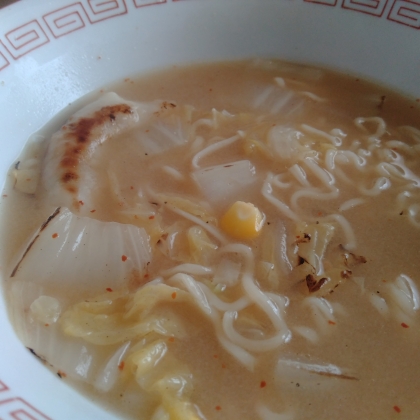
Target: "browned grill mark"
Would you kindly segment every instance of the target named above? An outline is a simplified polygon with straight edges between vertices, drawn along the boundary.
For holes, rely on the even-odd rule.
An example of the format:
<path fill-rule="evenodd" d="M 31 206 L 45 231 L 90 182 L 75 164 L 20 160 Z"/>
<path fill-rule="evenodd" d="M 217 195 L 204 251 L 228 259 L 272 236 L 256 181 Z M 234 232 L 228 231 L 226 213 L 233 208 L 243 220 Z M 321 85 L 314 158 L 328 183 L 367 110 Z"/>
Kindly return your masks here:
<path fill-rule="evenodd" d="M 65 125 L 62 129 L 67 140 L 64 153 L 60 162 L 60 167 L 62 171 L 61 181 L 65 189 L 72 194 L 76 194 L 78 190 L 76 182 L 80 177 L 79 168 L 81 157 L 89 146 L 93 139 L 93 131 L 107 122 L 113 122 L 118 114 L 130 114 L 133 112 L 131 107 L 126 104 L 116 104 L 118 105 L 106 106 L 97 111 L 90 117 L 86 117 L 80 118 L 76 121 Z"/>
<path fill-rule="evenodd" d="M 78 179 L 79 177 L 76 173 L 72 172 L 67 172 L 62 176 L 61 180 L 62 178 L 63 183 L 67 183 Z"/>

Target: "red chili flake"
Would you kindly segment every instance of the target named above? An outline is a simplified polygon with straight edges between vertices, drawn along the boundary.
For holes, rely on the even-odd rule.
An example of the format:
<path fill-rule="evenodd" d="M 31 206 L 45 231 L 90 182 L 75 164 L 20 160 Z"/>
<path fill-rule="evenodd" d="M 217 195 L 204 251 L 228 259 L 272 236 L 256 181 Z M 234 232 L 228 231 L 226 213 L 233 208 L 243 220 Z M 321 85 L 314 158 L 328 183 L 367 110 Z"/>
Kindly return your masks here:
<path fill-rule="evenodd" d="M 226 367 L 226 366 L 223 362 L 222 364 L 222 368 L 225 369 Z"/>
<path fill-rule="evenodd" d="M 48 322 L 46 325 L 45 323 L 45 327 L 49 327 L 49 326 Z"/>
<path fill-rule="evenodd" d="M 393 408 L 397 413 L 400 413 L 401 412 L 401 408 L 395 405 Z"/>
<path fill-rule="evenodd" d="M 322 212 L 318 212 L 317 216 L 318 214 L 318 216 L 322 216 Z"/>
<path fill-rule="evenodd" d="M 55 233 L 53 234 L 52 235 L 53 240 L 54 239 L 58 237 L 58 235 L 59 234 Z"/>
<path fill-rule="evenodd" d="M 112 288 L 108 287 L 107 289 L 106 287 L 106 291 L 111 292 L 113 292 Z"/>
<path fill-rule="evenodd" d="M 216 359 L 218 358 L 218 355 L 216 355 L 212 356 Z"/>
<path fill-rule="evenodd" d="M 123 254 L 121 258 L 124 263 L 128 258 L 128 257 L 124 255 Z"/>
<path fill-rule="evenodd" d="M 132 186 L 130 186 L 130 189 L 133 190 L 135 188 Z"/>
<path fill-rule="evenodd" d="M 409 325 L 405 324 L 406 323 L 401 323 L 401 326 L 404 328 L 409 328 Z"/>
<path fill-rule="evenodd" d="M 175 299 L 177 295 L 176 291 L 175 293 L 174 291 L 171 295 L 172 299 Z"/>
<path fill-rule="evenodd" d="M 156 216 L 152 215 L 148 217 L 150 218 L 148 219 L 153 220 L 155 217 Z"/>
<path fill-rule="evenodd" d="M 265 381 L 261 381 L 260 386 L 262 388 L 266 387 L 266 382 Z"/>
<path fill-rule="evenodd" d="M 212 92 L 214 90 L 211 88 L 210 87 L 209 92 Z"/>
<path fill-rule="evenodd" d="M 134 219 L 138 219 L 140 218 L 136 215 L 134 215 Z"/>
<path fill-rule="evenodd" d="M 327 322 L 331 325 L 336 325 L 336 322 L 335 322 L 331 320 L 330 320 Z"/>
<path fill-rule="evenodd" d="M 299 237 L 301 236 L 296 236 L 297 239 L 301 238 Z"/>
<path fill-rule="evenodd" d="M 120 361 L 122 362 L 118 365 L 118 369 L 122 371 L 124 369 L 125 363 L 124 361 Z"/>
<path fill-rule="evenodd" d="M 84 203 L 81 199 L 79 202 L 80 205 L 84 205 Z"/>
<path fill-rule="evenodd" d="M 218 412 L 219 410 L 220 412 L 221 408 L 220 406 L 216 406 L 215 408 Z"/>
<path fill-rule="evenodd" d="M 147 272 L 144 276 L 144 278 L 148 278 L 149 276 L 149 275 Z"/>
<path fill-rule="evenodd" d="M 386 283 L 388 281 L 386 280 L 382 280 L 382 282 Z"/>
<path fill-rule="evenodd" d="M 176 340 L 175 339 L 174 337 L 169 337 L 168 341 L 172 343 Z"/>
<path fill-rule="evenodd" d="M 144 131 L 146 132 L 146 133 L 150 131 L 149 129 Z"/>
<path fill-rule="evenodd" d="M 97 211 L 96 210 L 94 209 L 89 212 L 93 213 Z"/>

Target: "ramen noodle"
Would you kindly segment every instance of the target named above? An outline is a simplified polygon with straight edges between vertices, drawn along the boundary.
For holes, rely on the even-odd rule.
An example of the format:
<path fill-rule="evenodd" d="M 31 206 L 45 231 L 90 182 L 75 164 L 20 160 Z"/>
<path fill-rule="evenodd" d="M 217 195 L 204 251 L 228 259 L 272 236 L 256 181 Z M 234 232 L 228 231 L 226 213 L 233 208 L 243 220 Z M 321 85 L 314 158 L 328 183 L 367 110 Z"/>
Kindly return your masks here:
<path fill-rule="evenodd" d="M 399 414 L 410 420 L 420 415 L 419 333 L 420 157 L 419 104 L 384 88 L 323 69 L 266 60 L 175 68 L 118 83 L 72 105 L 32 138 L 9 173 L 2 203 L 2 267 L 7 267 L 4 284 L 12 321 L 22 342 L 58 375 L 104 406 L 129 419 L 254 419 L 269 420 L 391 418 Z"/>

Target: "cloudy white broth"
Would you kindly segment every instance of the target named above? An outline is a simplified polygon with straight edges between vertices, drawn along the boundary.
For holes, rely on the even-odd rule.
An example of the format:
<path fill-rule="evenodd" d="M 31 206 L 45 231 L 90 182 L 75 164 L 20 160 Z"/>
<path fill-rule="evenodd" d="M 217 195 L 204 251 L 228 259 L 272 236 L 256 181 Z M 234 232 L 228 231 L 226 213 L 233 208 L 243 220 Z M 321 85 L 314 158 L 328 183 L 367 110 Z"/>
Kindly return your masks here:
<path fill-rule="evenodd" d="M 9 173 L 2 200 L 2 241 L 1 252 L 5 291 L 12 322 L 25 346 L 68 383 L 107 408 L 128 419 L 250 419 L 273 420 L 326 419 L 418 419 L 420 414 L 419 330 L 420 236 L 420 103 L 356 78 L 317 68 L 269 60 L 197 65 L 124 80 L 72 105 L 32 138 Z"/>

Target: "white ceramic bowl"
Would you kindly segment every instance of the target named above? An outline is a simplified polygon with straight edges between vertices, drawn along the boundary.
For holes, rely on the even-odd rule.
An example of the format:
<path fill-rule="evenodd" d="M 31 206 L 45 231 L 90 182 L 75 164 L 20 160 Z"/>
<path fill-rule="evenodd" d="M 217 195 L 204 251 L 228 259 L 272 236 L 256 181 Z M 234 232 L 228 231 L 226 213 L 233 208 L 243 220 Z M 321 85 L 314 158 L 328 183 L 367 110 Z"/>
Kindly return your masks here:
<path fill-rule="evenodd" d="M 58 112 L 79 97 L 110 82 L 121 80 L 128 76 L 175 64 L 254 57 L 278 57 L 288 60 L 317 64 L 376 80 L 415 97 L 420 97 L 420 4 L 406 0 L 124 0 L 23 0 L 0 11 L 0 178 L 3 185 L 6 172 L 30 134 L 37 130 Z M 8 320 L 4 300 L 0 298 L 0 419 L 53 419 L 58 420 L 109 419 L 116 418 L 80 396 L 38 362 L 18 341 Z"/>

